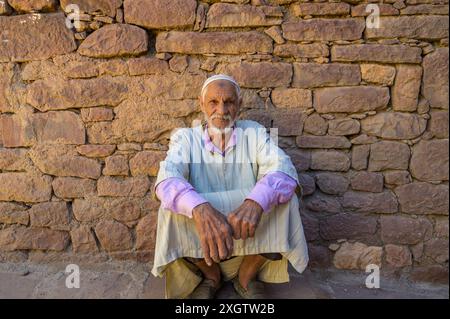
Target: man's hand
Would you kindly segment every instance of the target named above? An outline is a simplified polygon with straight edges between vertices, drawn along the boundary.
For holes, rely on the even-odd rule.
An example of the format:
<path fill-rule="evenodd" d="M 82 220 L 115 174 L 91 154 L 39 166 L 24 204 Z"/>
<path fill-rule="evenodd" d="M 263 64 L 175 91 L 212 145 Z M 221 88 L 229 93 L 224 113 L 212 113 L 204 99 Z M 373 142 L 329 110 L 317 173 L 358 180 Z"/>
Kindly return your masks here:
<path fill-rule="evenodd" d="M 199 205 L 193 209 L 193 218 L 195 222 L 196 228 L 200 238 L 201 245 L 204 255 L 205 262 L 210 266 L 212 265 L 212 261 L 218 263 L 222 260 L 231 257 L 233 247 L 232 230 L 224 215 L 223 215 L 208 203 Z"/>
<path fill-rule="evenodd" d="M 246 199 L 236 210 L 229 214 L 227 219 L 233 230 L 233 237 L 236 239 L 242 239 L 244 240 L 248 238 L 254 237 L 256 229 L 260 221 L 263 211 L 262 207 L 254 201 Z"/>

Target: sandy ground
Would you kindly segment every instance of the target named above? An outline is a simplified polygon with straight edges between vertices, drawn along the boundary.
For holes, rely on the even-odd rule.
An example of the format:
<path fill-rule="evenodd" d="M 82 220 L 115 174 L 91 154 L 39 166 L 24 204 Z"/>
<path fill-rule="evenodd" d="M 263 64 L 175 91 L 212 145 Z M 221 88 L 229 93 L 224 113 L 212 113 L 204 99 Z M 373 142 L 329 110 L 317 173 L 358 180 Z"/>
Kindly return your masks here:
<path fill-rule="evenodd" d="M 80 266 L 80 288 L 67 288 L 66 281 L 69 274 L 65 272 L 67 265 L 46 265 L 24 264 L 0 263 L 0 299 L 19 298 L 62 298 L 66 299 L 118 298 L 148 298 L 155 299 L 164 298 L 164 280 L 151 275 L 149 265 L 121 262 L 97 264 Z M 284 284 L 266 284 L 266 293 L 268 298 L 320 299 L 373 298 L 382 299 L 449 298 L 449 289 L 447 285 L 436 285 L 412 283 L 402 280 L 380 277 L 380 288 L 369 289 L 365 285 L 366 273 L 362 272 L 312 270 L 307 270 L 302 274 L 291 273 L 291 282 Z M 230 283 L 226 283 L 217 297 L 224 299 L 235 299 L 239 298 L 233 289 Z"/>

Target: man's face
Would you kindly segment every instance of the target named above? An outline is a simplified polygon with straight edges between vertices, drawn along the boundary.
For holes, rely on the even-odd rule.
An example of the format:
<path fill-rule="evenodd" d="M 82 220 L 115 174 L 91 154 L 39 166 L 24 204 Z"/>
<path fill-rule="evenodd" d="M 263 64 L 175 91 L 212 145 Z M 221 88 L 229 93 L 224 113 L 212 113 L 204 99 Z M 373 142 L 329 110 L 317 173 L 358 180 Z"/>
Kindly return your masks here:
<path fill-rule="evenodd" d="M 200 95 L 199 100 L 201 109 L 205 116 L 210 127 L 214 127 L 220 130 L 223 130 L 233 125 L 238 115 L 242 99 L 238 97 L 235 86 L 231 82 L 224 80 L 220 80 L 211 83 L 207 88 L 203 99 Z"/>

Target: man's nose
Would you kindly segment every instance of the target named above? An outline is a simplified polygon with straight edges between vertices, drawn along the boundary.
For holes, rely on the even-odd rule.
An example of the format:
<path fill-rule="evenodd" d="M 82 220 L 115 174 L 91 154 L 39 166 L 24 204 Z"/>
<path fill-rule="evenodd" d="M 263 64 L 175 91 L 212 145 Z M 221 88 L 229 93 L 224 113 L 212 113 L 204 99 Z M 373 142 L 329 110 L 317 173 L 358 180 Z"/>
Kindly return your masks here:
<path fill-rule="evenodd" d="M 224 102 L 223 101 L 219 101 L 216 112 L 219 114 L 224 115 L 226 115 L 228 112 L 227 108 Z"/>

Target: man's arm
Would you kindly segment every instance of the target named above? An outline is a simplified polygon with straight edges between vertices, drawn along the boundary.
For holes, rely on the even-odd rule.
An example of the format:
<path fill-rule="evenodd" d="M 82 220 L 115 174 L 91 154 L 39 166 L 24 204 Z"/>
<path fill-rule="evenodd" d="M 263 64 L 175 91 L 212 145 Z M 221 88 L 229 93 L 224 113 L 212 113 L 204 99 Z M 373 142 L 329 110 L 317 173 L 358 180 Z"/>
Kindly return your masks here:
<path fill-rule="evenodd" d="M 164 209 L 187 216 L 187 217 L 192 218 L 192 213 L 194 208 L 199 205 L 208 202 L 203 197 L 196 192 L 192 185 L 183 179 L 173 177 L 165 180 L 158 184 L 156 188 L 156 194 L 160 200 Z"/>
<path fill-rule="evenodd" d="M 183 214 L 193 219 L 200 240 L 201 246 L 206 263 L 209 265 L 231 256 L 233 249 L 233 245 L 231 227 L 227 222 L 226 218 L 196 192 L 192 185 L 188 182 L 190 155 L 190 139 L 180 130 L 171 137 L 169 149 L 166 159 L 160 163 L 160 168 L 157 179 L 155 193 L 161 201 L 164 208 L 170 209 L 173 212 Z"/>
<path fill-rule="evenodd" d="M 260 220 L 263 212 L 268 212 L 273 206 L 288 202 L 292 197 L 297 187 L 301 188 L 296 170 L 289 157 L 276 145 L 265 131 L 265 127 L 261 126 L 257 130 L 257 141 L 256 160 L 258 167 L 258 176 L 263 176 L 257 183 L 242 205 L 228 215 L 228 220 L 233 230 L 233 235 L 235 239 L 253 237 Z"/>
<path fill-rule="evenodd" d="M 297 186 L 297 182 L 290 176 L 282 172 L 272 172 L 274 173 L 269 173 L 260 180 L 257 183 L 251 192 L 246 198 L 254 201 L 260 205 L 264 212 L 269 212 L 273 206 L 286 203 L 291 199 Z"/>

